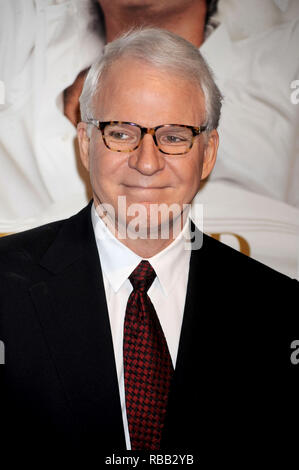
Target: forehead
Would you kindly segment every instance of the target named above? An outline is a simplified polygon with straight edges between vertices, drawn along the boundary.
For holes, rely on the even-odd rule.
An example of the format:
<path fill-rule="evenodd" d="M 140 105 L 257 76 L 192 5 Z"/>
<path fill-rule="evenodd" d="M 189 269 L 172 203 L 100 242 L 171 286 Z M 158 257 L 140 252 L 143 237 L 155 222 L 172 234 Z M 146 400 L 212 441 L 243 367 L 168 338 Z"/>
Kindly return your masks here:
<path fill-rule="evenodd" d="M 198 125 L 202 124 L 205 116 L 205 102 L 203 92 L 197 84 L 168 69 L 159 69 L 147 63 L 134 59 L 125 60 L 121 59 L 114 63 L 104 75 L 99 92 L 95 99 L 96 118 L 103 120 L 122 120 L 135 122 L 147 126 L 154 126 L 167 123 Z"/>

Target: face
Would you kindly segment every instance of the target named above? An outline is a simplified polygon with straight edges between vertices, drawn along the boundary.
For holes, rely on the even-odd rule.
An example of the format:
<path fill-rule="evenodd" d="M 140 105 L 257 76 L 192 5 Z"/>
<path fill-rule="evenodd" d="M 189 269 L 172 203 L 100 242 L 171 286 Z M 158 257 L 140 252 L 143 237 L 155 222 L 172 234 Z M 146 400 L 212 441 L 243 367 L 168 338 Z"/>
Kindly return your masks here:
<path fill-rule="evenodd" d="M 140 204 L 149 215 L 151 205 L 162 204 L 169 206 L 176 204 L 182 209 L 184 204 L 190 204 L 198 191 L 201 179 L 209 175 L 215 161 L 219 135 L 213 130 L 209 137 L 204 133 L 197 137 L 190 151 L 183 155 L 165 155 L 156 147 L 150 134 L 145 135 L 138 149 L 130 153 L 120 153 L 109 150 L 103 142 L 101 132 L 93 126 L 90 141 L 87 136 L 85 123 L 80 123 L 77 128 L 82 160 L 88 171 L 89 169 L 95 204 L 103 203 L 112 205 L 117 215 L 119 196 L 125 196 L 127 209 L 131 204 Z M 168 72 L 161 71 L 132 59 L 125 62 L 121 60 L 115 63 L 107 74 L 100 92 L 95 101 L 96 112 L 94 118 L 103 121 L 130 121 L 145 127 L 153 127 L 163 124 L 183 124 L 197 126 L 204 124 L 205 109 L 204 96 L 197 86 Z M 126 217 L 124 223 L 128 224 L 130 218 Z"/>

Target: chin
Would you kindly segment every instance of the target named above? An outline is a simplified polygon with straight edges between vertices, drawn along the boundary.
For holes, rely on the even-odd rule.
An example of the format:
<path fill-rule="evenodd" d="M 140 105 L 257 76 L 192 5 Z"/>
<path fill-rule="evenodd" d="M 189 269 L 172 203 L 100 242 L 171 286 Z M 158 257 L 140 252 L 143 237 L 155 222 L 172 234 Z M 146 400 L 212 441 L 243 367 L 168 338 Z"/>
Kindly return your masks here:
<path fill-rule="evenodd" d="M 127 217 L 126 221 L 127 233 L 139 234 L 139 238 L 168 239 L 173 236 L 173 233 L 178 234 L 183 227 L 183 222 L 180 216 L 182 212 L 181 208 L 177 207 L 177 213 L 168 212 L 166 207 L 165 213 L 150 210 L 150 204 L 144 208 L 145 210 Z"/>

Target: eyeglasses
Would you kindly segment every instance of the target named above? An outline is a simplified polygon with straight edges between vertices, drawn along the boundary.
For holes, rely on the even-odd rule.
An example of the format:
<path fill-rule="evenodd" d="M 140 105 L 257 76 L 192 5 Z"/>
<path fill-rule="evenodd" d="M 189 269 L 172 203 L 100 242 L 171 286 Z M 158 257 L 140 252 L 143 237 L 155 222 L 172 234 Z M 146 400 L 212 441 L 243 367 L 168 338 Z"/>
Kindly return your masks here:
<path fill-rule="evenodd" d="M 160 125 L 153 128 L 147 128 L 131 122 L 113 121 L 101 122 L 95 119 L 88 119 L 87 123 L 94 125 L 101 131 L 104 143 L 110 150 L 118 152 L 131 152 L 137 149 L 140 145 L 141 141 L 145 134 L 151 134 L 155 144 L 162 153 L 172 155 L 181 155 L 189 152 L 193 145 L 196 136 L 205 131 L 208 126 L 202 126 L 198 127 L 178 124 L 170 124 Z"/>

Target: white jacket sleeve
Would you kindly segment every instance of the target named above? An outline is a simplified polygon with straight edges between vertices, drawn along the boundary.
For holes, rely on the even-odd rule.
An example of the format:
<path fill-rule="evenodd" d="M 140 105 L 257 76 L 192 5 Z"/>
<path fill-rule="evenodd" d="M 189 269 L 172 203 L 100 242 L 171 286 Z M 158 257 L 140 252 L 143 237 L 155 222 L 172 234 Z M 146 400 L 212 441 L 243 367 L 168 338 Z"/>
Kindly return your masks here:
<path fill-rule="evenodd" d="M 24 100 L 30 89 L 30 73 L 32 57 L 34 47 L 36 14 L 35 6 L 33 0 L 1 0 L 0 7 L 0 79 L 3 84 L 5 95 L 4 103 L 1 106 L 1 111 L 16 106 Z"/>

